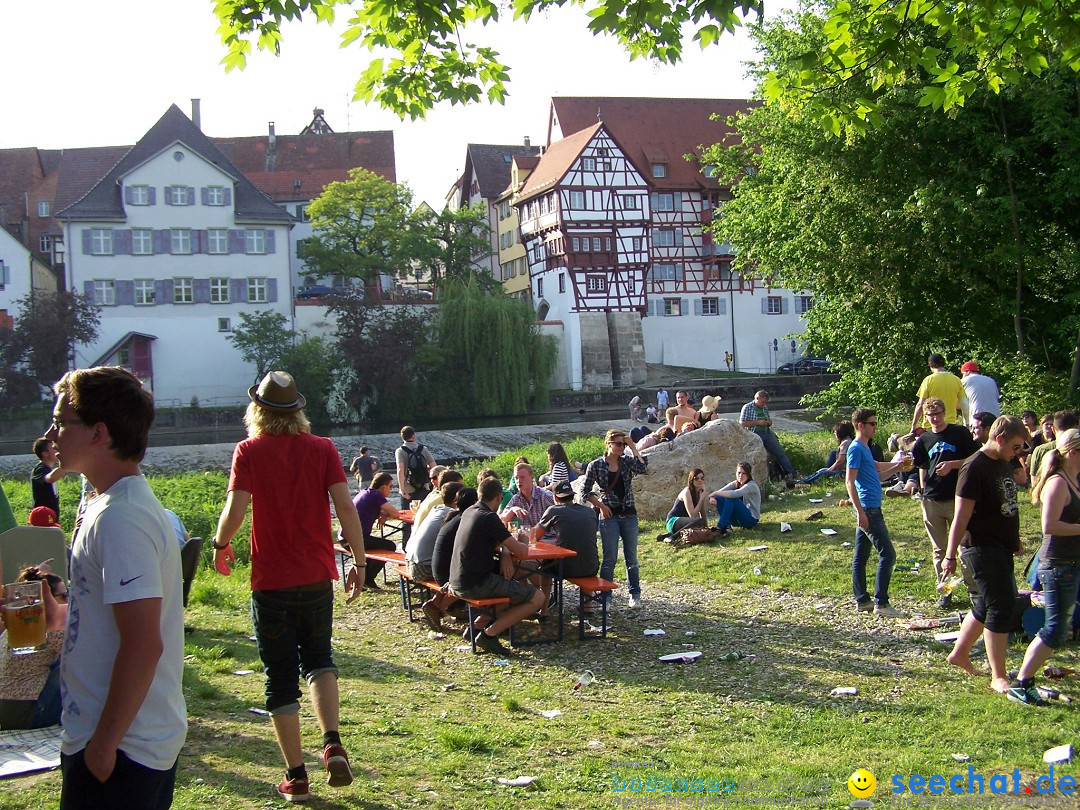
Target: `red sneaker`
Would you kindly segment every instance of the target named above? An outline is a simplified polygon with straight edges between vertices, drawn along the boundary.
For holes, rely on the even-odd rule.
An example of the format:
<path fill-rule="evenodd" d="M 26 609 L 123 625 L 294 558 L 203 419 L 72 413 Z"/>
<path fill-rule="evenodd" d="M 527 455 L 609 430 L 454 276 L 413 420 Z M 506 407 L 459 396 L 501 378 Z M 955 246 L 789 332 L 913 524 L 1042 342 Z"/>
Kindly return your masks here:
<path fill-rule="evenodd" d="M 291 802 L 300 802 L 307 801 L 309 797 L 309 780 L 305 778 L 299 778 L 289 779 L 286 773 L 286 778 L 278 785 L 277 790 L 280 796 L 285 800 Z"/>
<path fill-rule="evenodd" d="M 353 780 L 353 775 L 346 751 L 341 744 L 329 744 L 324 749 L 322 756 L 323 763 L 328 773 L 327 783 L 332 787 L 340 787 L 349 785 Z"/>

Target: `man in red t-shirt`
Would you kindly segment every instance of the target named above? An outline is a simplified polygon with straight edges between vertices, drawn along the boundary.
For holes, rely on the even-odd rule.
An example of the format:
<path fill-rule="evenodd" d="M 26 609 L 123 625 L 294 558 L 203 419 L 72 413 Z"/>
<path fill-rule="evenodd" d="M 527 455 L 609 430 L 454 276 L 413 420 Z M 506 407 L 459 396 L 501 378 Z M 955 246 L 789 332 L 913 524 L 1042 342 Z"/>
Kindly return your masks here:
<path fill-rule="evenodd" d="M 280 796 L 289 801 L 306 801 L 310 784 L 303 760 L 300 732 L 297 674 L 302 674 L 310 687 L 313 707 L 323 735 L 322 761 L 331 786 L 350 785 L 354 777 L 338 731 L 339 712 L 338 675 L 330 647 L 333 607 L 333 582 L 337 577 L 327 493 L 333 501 L 343 534 L 359 562 L 364 560 L 363 534 L 357 512 L 353 505 L 340 456 L 331 440 L 313 435 L 303 409 L 306 402 L 288 373 L 274 370 L 248 392 L 251 401 L 244 418 L 249 438 L 239 443 L 234 452 L 227 499 L 213 542 L 216 569 L 225 576 L 232 572 L 228 562 L 236 560 L 230 544 L 251 505 L 251 563 L 252 611 L 259 654 L 267 675 L 266 704 L 287 769 L 285 778 L 277 787 Z M 355 567 L 349 574 L 348 588 L 354 597 L 364 586 Z"/>

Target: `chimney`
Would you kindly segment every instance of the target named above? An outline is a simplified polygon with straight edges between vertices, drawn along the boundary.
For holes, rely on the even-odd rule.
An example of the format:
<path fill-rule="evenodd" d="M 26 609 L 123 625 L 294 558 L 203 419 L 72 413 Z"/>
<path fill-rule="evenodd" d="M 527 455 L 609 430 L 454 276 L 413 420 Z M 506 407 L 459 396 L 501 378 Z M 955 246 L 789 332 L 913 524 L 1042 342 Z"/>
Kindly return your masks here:
<path fill-rule="evenodd" d="M 265 172 L 274 172 L 276 163 L 276 139 L 275 126 L 274 122 L 269 122 L 268 127 L 269 131 L 268 138 L 268 144 L 265 159 Z"/>
<path fill-rule="evenodd" d="M 524 139 L 524 146 L 528 148 L 529 147 L 531 147 L 531 140 L 529 136 L 525 136 Z"/>
<path fill-rule="evenodd" d="M 201 100 L 196 98 L 191 98 L 191 120 L 195 127 L 201 131 Z"/>

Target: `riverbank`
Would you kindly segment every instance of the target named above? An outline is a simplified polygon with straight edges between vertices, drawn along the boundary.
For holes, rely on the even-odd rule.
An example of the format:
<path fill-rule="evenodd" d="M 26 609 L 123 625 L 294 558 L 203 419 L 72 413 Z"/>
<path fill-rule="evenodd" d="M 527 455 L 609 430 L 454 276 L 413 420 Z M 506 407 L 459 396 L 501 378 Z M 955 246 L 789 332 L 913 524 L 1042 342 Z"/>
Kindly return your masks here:
<path fill-rule="evenodd" d="M 599 436 L 611 428 L 630 429 L 638 424 L 628 419 L 609 419 L 605 420 L 495 427 L 424 431 L 422 424 L 417 424 L 419 439 L 441 463 L 494 456 L 502 452 L 536 442 L 567 441 L 578 436 Z M 235 442 L 218 443 L 149 448 L 142 465 L 143 471 L 151 475 L 210 470 L 228 471 Z M 402 444 L 398 433 L 384 433 L 331 437 L 347 466 L 363 444 L 388 470 L 393 467 L 394 451 Z M 806 432 L 821 429 L 818 425 L 806 419 L 806 411 L 798 410 L 774 412 L 774 425 L 777 430 L 787 432 Z M 37 460 L 32 453 L 0 457 L 0 477 L 14 478 L 27 477 Z M 721 418 L 738 420 L 738 412 L 721 414 Z"/>

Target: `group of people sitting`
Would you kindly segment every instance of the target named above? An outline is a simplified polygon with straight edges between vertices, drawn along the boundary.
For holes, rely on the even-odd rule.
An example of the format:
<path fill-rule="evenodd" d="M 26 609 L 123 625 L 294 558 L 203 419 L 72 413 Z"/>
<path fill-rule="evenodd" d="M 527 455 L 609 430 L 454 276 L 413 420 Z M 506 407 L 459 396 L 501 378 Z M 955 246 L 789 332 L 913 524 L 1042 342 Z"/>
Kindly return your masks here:
<path fill-rule="evenodd" d="M 676 392 L 677 405 L 666 408 L 664 412 L 664 425 L 651 433 L 647 427 L 636 428 L 630 433 L 639 441 L 638 448 L 643 450 L 666 441 L 673 441 L 679 436 L 701 427 L 707 423 L 719 419 L 717 411 L 722 397 L 714 395 L 703 396 L 700 406 L 696 408 L 691 405 L 688 393 L 684 389 Z"/>
<path fill-rule="evenodd" d="M 688 473 L 687 484 L 677 496 L 666 518 L 666 531 L 657 536 L 659 541 L 672 540 L 685 530 L 708 526 L 708 509 L 715 504 L 718 517 L 716 525 L 722 537 L 730 536 L 733 532 L 732 527 L 753 528 L 759 523 L 761 512 L 761 491 L 757 483 L 753 480 L 751 464 L 744 461 L 738 463 L 733 481 L 706 495 L 705 473 L 701 468 L 695 468 Z"/>

